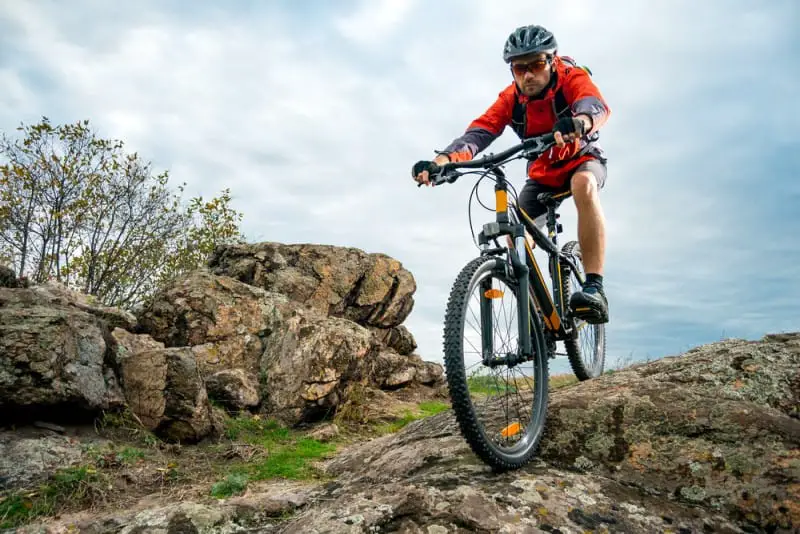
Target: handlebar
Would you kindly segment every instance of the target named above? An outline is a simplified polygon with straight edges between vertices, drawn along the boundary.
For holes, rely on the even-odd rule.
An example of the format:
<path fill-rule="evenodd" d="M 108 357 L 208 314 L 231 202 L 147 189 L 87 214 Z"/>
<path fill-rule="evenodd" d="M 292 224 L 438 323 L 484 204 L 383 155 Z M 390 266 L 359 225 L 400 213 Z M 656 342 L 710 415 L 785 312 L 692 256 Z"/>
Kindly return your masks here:
<path fill-rule="evenodd" d="M 555 143 L 554 133 L 548 133 L 543 135 L 529 138 L 501 152 L 475 159 L 461 162 L 450 162 L 440 166 L 433 163 L 430 173 L 431 184 L 435 186 L 448 182 L 453 183 L 460 174 L 453 172 L 459 169 L 487 168 L 506 161 L 512 156 L 524 151 L 523 157 L 534 159 L 547 150 Z"/>

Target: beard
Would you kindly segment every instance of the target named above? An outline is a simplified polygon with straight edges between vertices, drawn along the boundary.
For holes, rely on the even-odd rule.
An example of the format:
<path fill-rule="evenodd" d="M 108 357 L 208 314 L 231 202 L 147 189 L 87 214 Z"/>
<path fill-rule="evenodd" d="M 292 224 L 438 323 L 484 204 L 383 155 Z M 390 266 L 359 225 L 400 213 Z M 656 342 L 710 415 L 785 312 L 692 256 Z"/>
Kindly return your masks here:
<path fill-rule="evenodd" d="M 529 97 L 533 97 L 537 96 L 547 87 L 547 83 L 537 83 L 535 82 L 522 85 L 522 93 Z"/>

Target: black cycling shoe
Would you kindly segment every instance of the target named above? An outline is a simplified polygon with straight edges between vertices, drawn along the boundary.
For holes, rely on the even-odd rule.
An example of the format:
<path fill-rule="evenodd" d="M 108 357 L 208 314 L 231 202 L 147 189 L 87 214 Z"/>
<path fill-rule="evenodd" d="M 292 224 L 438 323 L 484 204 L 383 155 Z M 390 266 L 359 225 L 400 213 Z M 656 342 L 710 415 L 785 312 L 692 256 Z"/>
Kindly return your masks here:
<path fill-rule="evenodd" d="M 584 286 L 582 291 L 574 293 L 570 299 L 570 306 L 573 316 L 579 319 L 584 320 L 588 323 L 593 324 L 607 323 L 609 319 L 608 312 L 608 303 L 602 288 L 594 284 L 588 284 Z"/>

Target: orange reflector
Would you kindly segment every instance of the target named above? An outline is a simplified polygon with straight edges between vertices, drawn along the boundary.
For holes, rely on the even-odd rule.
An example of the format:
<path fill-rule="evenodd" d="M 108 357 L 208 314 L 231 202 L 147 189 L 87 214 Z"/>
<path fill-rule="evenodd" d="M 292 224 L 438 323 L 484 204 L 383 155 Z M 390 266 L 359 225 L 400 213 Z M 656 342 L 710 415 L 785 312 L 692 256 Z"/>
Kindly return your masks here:
<path fill-rule="evenodd" d="M 486 298 L 493 299 L 500 298 L 503 296 L 504 292 L 501 290 L 494 288 L 485 291 L 484 295 Z"/>
<path fill-rule="evenodd" d="M 517 435 L 521 429 L 521 425 L 517 422 L 515 422 L 505 428 L 501 431 L 501 435 L 506 438 L 508 437 Z"/>

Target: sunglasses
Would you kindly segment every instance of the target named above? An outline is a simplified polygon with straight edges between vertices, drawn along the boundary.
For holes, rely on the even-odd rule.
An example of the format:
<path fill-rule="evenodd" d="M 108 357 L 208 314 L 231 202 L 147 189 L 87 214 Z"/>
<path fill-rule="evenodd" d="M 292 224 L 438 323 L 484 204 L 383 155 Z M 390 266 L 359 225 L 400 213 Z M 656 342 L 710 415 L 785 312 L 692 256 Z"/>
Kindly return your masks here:
<path fill-rule="evenodd" d="M 527 63 L 516 63 L 511 66 L 512 71 L 519 76 L 523 76 L 526 72 L 536 73 L 544 71 L 550 64 L 550 59 L 538 59 Z"/>

